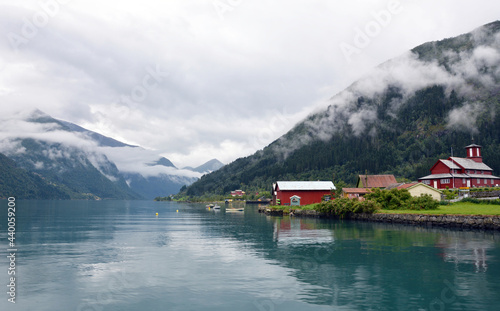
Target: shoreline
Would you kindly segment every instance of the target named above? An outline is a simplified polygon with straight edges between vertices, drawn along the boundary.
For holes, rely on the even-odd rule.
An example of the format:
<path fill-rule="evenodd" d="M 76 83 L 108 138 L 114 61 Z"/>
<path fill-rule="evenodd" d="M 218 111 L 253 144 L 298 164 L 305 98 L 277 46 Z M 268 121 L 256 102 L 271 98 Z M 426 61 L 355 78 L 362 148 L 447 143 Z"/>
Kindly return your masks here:
<path fill-rule="evenodd" d="M 447 214 L 437 215 L 415 214 L 401 214 L 379 213 L 371 214 L 357 213 L 352 213 L 341 219 L 383 223 L 393 223 L 417 226 L 430 227 L 439 227 L 461 229 L 488 230 L 500 230 L 500 216 L 484 215 L 461 215 Z M 314 210 L 293 210 L 288 214 L 292 217 L 305 217 L 335 219 L 340 219 L 338 216 L 332 216 L 320 213 Z M 273 216 L 284 216 L 283 210 L 272 210 L 266 207 L 261 207 L 258 212 Z"/>

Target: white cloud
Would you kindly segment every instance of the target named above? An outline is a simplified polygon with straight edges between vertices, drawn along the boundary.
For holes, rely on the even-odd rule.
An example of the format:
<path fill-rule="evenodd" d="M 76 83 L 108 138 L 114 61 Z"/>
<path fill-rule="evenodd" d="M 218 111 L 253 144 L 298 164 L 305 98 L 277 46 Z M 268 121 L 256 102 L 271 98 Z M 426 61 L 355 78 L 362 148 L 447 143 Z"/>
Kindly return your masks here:
<path fill-rule="evenodd" d="M 43 116 L 37 112 L 33 113 L 21 112 L 10 116 L 0 117 L 0 122 L 4 125 L 0 130 L 0 152 L 10 155 L 15 155 L 26 152 L 26 148 L 21 145 L 20 139 L 30 138 L 48 143 L 45 149 L 41 151 L 44 157 L 57 162 L 62 159 L 68 159 L 72 157 L 72 147 L 81 150 L 92 165 L 111 180 L 115 180 L 115 178 L 106 173 L 109 164 L 108 160 L 114 162 L 120 171 L 126 173 L 139 173 L 145 177 L 158 176 L 162 174 L 191 178 L 199 178 L 201 174 L 187 170 L 180 170 L 174 167 L 167 167 L 159 165 L 150 165 L 160 159 L 158 152 L 137 147 L 102 147 L 95 141 L 83 133 L 70 132 L 63 130 L 61 125 L 53 122 L 37 123 L 28 121 L 34 116 L 38 117 Z M 35 168 L 44 168 L 44 162 L 33 163 Z M 83 158 L 81 158 L 82 164 L 86 165 Z M 63 146 L 57 146 L 53 144 L 60 144 Z"/>
<path fill-rule="evenodd" d="M 339 47 L 342 42 L 351 42 L 356 28 L 362 28 L 373 19 L 372 13 L 387 8 L 389 0 L 366 1 L 356 0 L 342 3 L 324 0 L 302 1 L 246 1 L 226 13 L 222 20 L 210 1 L 193 0 L 179 1 L 87 1 L 61 1 L 59 11 L 14 51 L 8 39 L 0 41 L 0 99 L 3 115 L 11 113 L 11 108 L 30 110 L 36 107 L 57 118 L 64 119 L 126 142 L 157 150 L 181 166 L 200 164 L 215 157 L 226 163 L 251 153 L 277 138 L 293 126 L 293 122 L 287 123 L 286 128 L 271 132 L 276 136 L 255 141 L 260 129 L 265 129 L 285 106 L 290 116 L 304 116 L 315 107 L 329 104 L 327 98 L 343 89 L 376 65 L 394 57 L 423 42 L 457 35 L 496 19 L 500 4 L 494 0 L 471 1 L 401 1 L 402 12 L 393 16 L 390 22 L 351 63 L 346 62 Z M 15 1 L 0 0 L 0 25 L 5 39 L 10 34 L 23 35 L 26 20 L 31 20 L 41 9 L 39 0 Z M 415 87 L 444 77 L 441 71 L 426 71 L 431 68 L 422 68 L 426 76 L 413 76 L 397 71 L 380 81 L 364 81 L 376 92 L 378 83 L 401 79 Z M 496 56 L 486 51 L 477 51 L 477 61 L 494 62 Z M 158 80 L 147 78 L 151 67 L 169 73 Z M 136 100 L 128 103 L 121 98 L 135 95 Z M 60 139 L 69 140 L 62 133 Z M 331 115 L 344 112 L 337 110 Z"/>
<path fill-rule="evenodd" d="M 453 89 L 461 96 L 468 98 L 482 98 L 484 90 L 490 89 L 500 78 L 498 71 L 500 56 L 500 46 L 498 37 L 492 38 L 485 36 L 481 30 L 477 30 L 473 33 L 478 46 L 471 51 L 457 53 L 449 50 L 444 53 L 451 61 L 448 69 L 441 65 L 435 60 L 431 62 L 420 60 L 416 54 L 409 52 L 382 64 L 371 71 L 352 85 L 329 100 L 330 105 L 326 111 L 320 111 L 320 114 L 304 122 L 309 130 L 299 138 L 295 137 L 293 142 L 282 138 L 282 144 L 275 148 L 277 152 L 282 154 L 286 157 L 290 152 L 314 139 L 328 140 L 331 136 L 349 125 L 356 136 L 364 133 L 368 126 L 379 121 L 374 103 L 364 104 L 363 100 L 369 99 L 377 103 L 390 87 L 396 87 L 404 99 L 392 101 L 388 114 L 393 117 L 405 100 L 414 95 L 417 90 L 436 85 L 443 86 L 448 96 Z M 465 129 L 477 131 L 476 124 L 477 117 L 487 109 L 484 103 L 476 102 L 466 104 L 450 112 L 448 119 L 448 127 L 455 129 Z"/>
<path fill-rule="evenodd" d="M 454 109 L 449 113 L 447 127 L 453 129 L 469 131 L 476 133 L 478 132 L 476 125 L 476 121 L 479 116 L 480 115 L 485 112 L 487 108 L 483 104 L 475 102 L 477 103 L 466 103 L 460 107 Z"/>
<path fill-rule="evenodd" d="M 146 177 L 157 176 L 161 174 L 180 176 L 184 177 L 197 178 L 201 177 L 201 174 L 196 172 L 159 165 L 150 165 L 159 160 L 159 156 L 156 152 L 135 147 L 99 147 L 98 150 L 106 155 L 111 161 L 115 163 L 117 167 L 121 172 L 128 173 L 138 173 Z"/>
<path fill-rule="evenodd" d="M 363 109 L 352 114 L 348 120 L 348 124 L 351 125 L 353 131 L 355 135 L 360 135 L 365 131 L 367 123 L 368 124 L 373 122 L 378 119 L 377 118 L 377 112 L 373 108 L 371 109 Z"/>

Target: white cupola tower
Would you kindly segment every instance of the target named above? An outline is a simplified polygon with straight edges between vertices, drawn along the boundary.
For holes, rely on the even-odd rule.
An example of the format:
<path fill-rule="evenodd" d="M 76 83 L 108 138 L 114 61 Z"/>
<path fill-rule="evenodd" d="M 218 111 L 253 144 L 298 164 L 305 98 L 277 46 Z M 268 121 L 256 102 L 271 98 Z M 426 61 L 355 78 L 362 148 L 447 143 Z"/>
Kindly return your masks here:
<path fill-rule="evenodd" d="M 467 154 L 467 158 L 479 163 L 482 163 L 481 146 L 473 143 L 470 145 L 465 147 Z"/>

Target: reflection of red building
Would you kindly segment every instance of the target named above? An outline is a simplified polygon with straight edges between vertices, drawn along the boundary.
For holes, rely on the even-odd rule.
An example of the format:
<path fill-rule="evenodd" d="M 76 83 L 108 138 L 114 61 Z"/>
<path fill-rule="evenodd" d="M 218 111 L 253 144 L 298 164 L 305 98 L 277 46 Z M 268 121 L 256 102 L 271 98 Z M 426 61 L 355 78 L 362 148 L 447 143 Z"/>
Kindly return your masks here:
<path fill-rule="evenodd" d="M 306 205 L 321 202 L 323 196 L 331 194 L 331 191 L 336 189 L 332 181 L 277 181 L 273 186 L 273 200 L 272 204 L 277 205 Z"/>
<path fill-rule="evenodd" d="M 317 226 L 318 222 L 314 219 L 299 218 L 293 217 L 288 217 L 286 218 L 278 218 L 274 219 L 274 228 L 273 239 L 278 242 L 286 244 L 300 244 L 323 243 L 331 243 L 334 239 L 333 231 L 326 229 L 318 229 Z"/>
<path fill-rule="evenodd" d="M 445 160 L 441 159 L 431 168 L 431 175 L 419 178 L 420 182 L 438 189 L 468 187 L 491 187 L 500 185 L 500 178 L 493 175 L 493 170 L 482 161 L 481 146 L 474 144 L 465 147 L 467 154 L 467 158 L 451 157 Z"/>
<path fill-rule="evenodd" d="M 489 251 L 494 248 L 494 243 L 486 240 L 469 240 L 465 235 L 461 237 L 453 237 L 452 239 L 441 237 L 435 246 L 443 251 L 438 254 L 446 262 L 452 262 L 456 264 L 470 264 L 475 266 L 476 272 L 484 271 L 488 271 L 488 261 L 492 259 L 488 254 Z"/>

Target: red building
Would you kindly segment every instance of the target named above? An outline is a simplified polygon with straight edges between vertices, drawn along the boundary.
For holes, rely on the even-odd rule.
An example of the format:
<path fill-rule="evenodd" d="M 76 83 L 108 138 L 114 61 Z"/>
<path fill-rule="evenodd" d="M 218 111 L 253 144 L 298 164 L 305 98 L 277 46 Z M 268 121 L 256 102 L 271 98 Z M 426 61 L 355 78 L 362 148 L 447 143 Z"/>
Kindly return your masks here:
<path fill-rule="evenodd" d="M 431 175 L 419 178 L 420 182 L 438 189 L 468 187 L 491 187 L 500 185 L 500 178 L 493 175 L 493 170 L 482 161 L 481 150 L 481 146 L 474 144 L 465 147 L 467 154 L 467 158 L 451 157 L 445 160 L 441 159 L 437 161 L 431 169 Z"/>
<path fill-rule="evenodd" d="M 279 181 L 273 184 L 273 205 L 306 205 L 321 202 L 324 195 L 330 195 L 332 190 L 336 189 L 332 181 Z"/>

